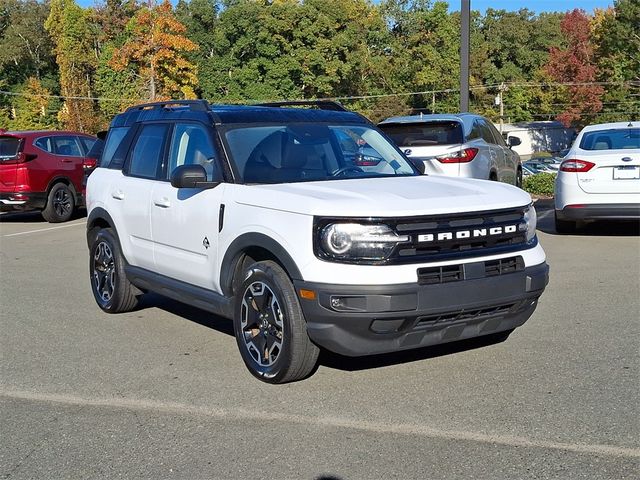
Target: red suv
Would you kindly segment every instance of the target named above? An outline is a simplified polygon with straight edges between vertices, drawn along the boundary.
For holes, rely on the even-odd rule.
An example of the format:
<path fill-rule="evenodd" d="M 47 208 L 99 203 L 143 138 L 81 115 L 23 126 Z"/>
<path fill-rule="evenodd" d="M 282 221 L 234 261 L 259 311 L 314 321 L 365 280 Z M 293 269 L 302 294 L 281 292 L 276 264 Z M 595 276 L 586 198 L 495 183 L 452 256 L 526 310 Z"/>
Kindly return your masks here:
<path fill-rule="evenodd" d="M 43 218 L 52 223 L 68 221 L 77 206 L 84 206 L 84 193 L 87 175 L 95 168 L 97 160 L 90 157 L 90 151 L 98 139 L 92 136 L 76 132 L 60 131 L 0 131 L 0 211 L 27 210 L 41 210 Z"/>

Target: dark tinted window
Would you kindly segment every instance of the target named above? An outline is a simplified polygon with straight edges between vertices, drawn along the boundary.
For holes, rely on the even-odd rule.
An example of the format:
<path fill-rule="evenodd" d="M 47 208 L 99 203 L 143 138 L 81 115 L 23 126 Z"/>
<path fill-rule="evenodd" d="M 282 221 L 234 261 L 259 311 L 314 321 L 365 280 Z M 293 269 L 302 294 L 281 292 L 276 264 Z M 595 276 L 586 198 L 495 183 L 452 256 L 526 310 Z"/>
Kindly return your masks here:
<path fill-rule="evenodd" d="M 605 150 L 628 149 L 636 149 L 640 148 L 640 129 L 627 128 L 629 129 L 615 129 L 595 131 L 585 133 L 580 142 L 580 148 L 584 150 Z"/>
<path fill-rule="evenodd" d="M 90 158 L 96 159 L 100 159 L 104 149 L 105 143 L 103 140 L 99 140 L 94 141 L 86 156 Z"/>
<path fill-rule="evenodd" d="M 10 137 L 0 137 L 0 160 L 12 158 L 17 155 L 20 144 L 21 139 L 14 137 Z"/>
<path fill-rule="evenodd" d="M 478 139 L 482 138 L 482 132 L 478 121 L 474 121 L 470 132 L 468 136 L 467 137 L 467 141 Z"/>
<path fill-rule="evenodd" d="M 493 144 L 497 143 L 494 137 L 488 124 L 483 120 L 477 120 L 477 123 L 480 131 L 481 137 L 488 143 Z"/>
<path fill-rule="evenodd" d="M 416 124 L 383 124 L 378 126 L 399 146 L 402 147 L 458 144 L 463 142 L 463 132 L 461 123 L 453 121 L 445 122 L 428 122 Z"/>
<path fill-rule="evenodd" d="M 82 157 L 83 155 L 80 147 L 75 137 L 71 136 L 53 136 L 52 140 L 54 148 L 54 153 L 58 155 L 65 156 Z"/>
<path fill-rule="evenodd" d="M 100 165 L 104 167 L 109 166 L 117 150 L 125 136 L 129 132 L 129 127 L 116 127 L 109 130 L 101 158 Z M 121 164 L 117 167 L 120 168 Z"/>
<path fill-rule="evenodd" d="M 162 152 L 165 136 L 167 132 L 167 125 L 160 124 L 144 125 L 137 138 L 131 156 L 128 172 L 130 175 L 148 178 L 156 178 L 161 162 Z"/>
<path fill-rule="evenodd" d="M 193 164 L 198 164 L 202 165 L 207 173 L 207 179 L 213 182 L 216 168 L 215 150 L 205 129 L 199 125 L 193 124 L 177 124 L 174 128 L 171 144 L 166 177 L 168 179 L 173 171 L 177 166 Z"/>
<path fill-rule="evenodd" d="M 500 133 L 495 127 L 492 123 L 488 123 L 489 129 L 490 129 L 495 140 L 494 143 L 495 143 L 501 146 L 505 147 L 507 146 L 505 141 L 503 137 Z"/>
<path fill-rule="evenodd" d="M 96 140 L 95 138 L 85 137 L 80 136 L 78 138 L 82 144 L 83 147 L 85 152 L 89 152 L 93 146 L 95 144 Z"/>
<path fill-rule="evenodd" d="M 50 137 L 39 137 L 34 143 L 35 146 L 47 152 L 52 153 L 53 153 L 53 149 L 52 138 Z"/>

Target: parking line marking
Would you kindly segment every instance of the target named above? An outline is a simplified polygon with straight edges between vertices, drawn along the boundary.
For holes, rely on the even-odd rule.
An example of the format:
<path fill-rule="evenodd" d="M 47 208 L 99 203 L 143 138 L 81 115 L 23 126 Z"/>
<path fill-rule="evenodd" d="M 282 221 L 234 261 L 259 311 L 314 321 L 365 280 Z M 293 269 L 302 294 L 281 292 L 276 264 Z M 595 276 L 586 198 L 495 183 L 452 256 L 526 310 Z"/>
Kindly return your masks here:
<path fill-rule="evenodd" d="M 226 409 L 218 407 L 205 407 L 172 402 L 163 402 L 142 399 L 94 398 L 23 391 L 5 391 L 0 391 L 0 397 L 12 399 L 61 404 L 135 410 L 153 410 L 166 413 L 199 415 L 224 420 L 258 420 L 284 422 L 321 427 L 344 428 L 376 433 L 408 435 L 413 435 L 450 440 L 468 441 L 501 445 L 513 447 L 537 448 L 567 451 L 575 453 L 615 457 L 640 458 L 640 448 L 626 447 L 611 445 L 557 442 L 552 440 L 541 440 L 518 436 L 489 434 L 475 432 L 437 429 L 423 425 L 388 423 L 365 421 L 329 416 L 325 417 L 312 417 L 300 415 L 240 409 Z"/>
<path fill-rule="evenodd" d="M 15 233 L 3 235 L 3 237 L 10 237 L 24 235 L 59 229 L 66 228 L 79 225 L 83 225 L 84 221 L 82 222 L 74 223 L 65 225 L 34 230 Z"/>

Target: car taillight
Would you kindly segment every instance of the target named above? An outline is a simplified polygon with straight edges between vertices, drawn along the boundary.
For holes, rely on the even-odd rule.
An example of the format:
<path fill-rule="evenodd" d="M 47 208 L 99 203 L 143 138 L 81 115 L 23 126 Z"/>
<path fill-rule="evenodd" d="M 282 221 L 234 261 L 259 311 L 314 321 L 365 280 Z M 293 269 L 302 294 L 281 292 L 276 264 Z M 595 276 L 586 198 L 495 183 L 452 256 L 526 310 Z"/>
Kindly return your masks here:
<path fill-rule="evenodd" d="M 596 165 L 593 163 L 588 161 L 576 159 L 567 159 L 562 162 L 560 167 L 560 171 L 567 172 L 586 172 L 592 169 Z"/>
<path fill-rule="evenodd" d="M 452 153 L 435 157 L 439 162 L 444 163 L 465 163 L 469 162 L 473 160 L 477 154 L 479 150 L 476 148 L 467 148 L 462 150 Z"/>
<path fill-rule="evenodd" d="M 97 160 L 92 158 L 84 158 L 83 161 L 83 168 L 85 172 L 90 171 L 91 171 L 96 168 L 97 164 Z"/>

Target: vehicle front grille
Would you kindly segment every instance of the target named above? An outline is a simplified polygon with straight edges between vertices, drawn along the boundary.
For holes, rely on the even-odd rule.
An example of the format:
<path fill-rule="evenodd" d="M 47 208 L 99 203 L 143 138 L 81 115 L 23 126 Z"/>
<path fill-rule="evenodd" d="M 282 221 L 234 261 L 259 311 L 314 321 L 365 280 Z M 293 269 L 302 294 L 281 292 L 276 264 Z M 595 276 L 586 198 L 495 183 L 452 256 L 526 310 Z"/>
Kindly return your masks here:
<path fill-rule="evenodd" d="M 526 224 L 524 220 L 524 213 L 527 207 L 521 207 L 514 209 L 495 211 L 422 217 L 404 218 L 398 220 L 394 227 L 398 235 L 409 235 L 409 242 L 399 245 L 390 258 L 390 263 L 417 263 L 421 261 L 432 261 L 438 259 L 471 257 L 519 250 L 526 246 Z"/>

